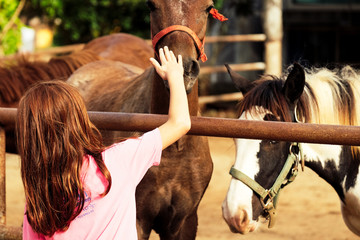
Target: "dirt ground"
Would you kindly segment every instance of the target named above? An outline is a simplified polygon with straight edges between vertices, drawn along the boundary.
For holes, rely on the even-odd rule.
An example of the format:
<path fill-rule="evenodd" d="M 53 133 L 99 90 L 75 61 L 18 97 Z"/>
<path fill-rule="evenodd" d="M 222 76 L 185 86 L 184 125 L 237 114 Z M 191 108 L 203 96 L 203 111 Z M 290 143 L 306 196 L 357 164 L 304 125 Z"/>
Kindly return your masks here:
<path fill-rule="evenodd" d="M 225 222 L 222 218 L 221 207 L 222 202 L 226 194 L 230 179 L 228 172 L 233 163 L 235 154 L 235 147 L 234 143 L 231 139 L 221 138 L 209 138 L 210 142 L 210 147 L 214 164 L 214 170 L 211 182 L 201 203 L 199 209 L 199 224 L 197 238 L 199 240 L 213 240 L 224 239 L 228 240 L 243 239 L 250 240 L 257 239 L 290 240 L 288 239 L 315 240 L 324 239 L 328 240 L 333 239 L 341 240 L 358 239 L 358 237 L 348 230 L 343 221 L 340 210 L 340 202 L 335 192 L 331 187 L 308 168 L 297 177 L 296 181 L 283 190 L 280 196 L 278 206 L 278 217 L 276 225 L 272 229 L 268 229 L 266 225 L 262 226 L 254 233 L 250 233 L 246 235 L 235 234 L 231 233 Z M 21 226 L 24 204 L 24 196 L 19 172 L 20 163 L 17 155 L 7 154 L 6 184 L 7 188 L 7 225 L 12 226 Z M 155 240 L 159 238 L 154 235 L 150 239 Z"/>

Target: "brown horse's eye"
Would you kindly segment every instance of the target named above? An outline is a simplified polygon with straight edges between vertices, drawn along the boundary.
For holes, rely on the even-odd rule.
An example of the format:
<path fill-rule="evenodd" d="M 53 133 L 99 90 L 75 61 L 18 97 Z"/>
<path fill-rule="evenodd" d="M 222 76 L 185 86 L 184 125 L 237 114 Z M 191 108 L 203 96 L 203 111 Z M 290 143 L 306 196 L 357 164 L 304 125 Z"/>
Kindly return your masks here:
<path fill-rule="evenodd" d="M 150 11 L 154 11 L 156 8 L 156 7 L 153 1 L 149 0 L 147 0 L 146 3 L 150 10 Z"/>
<path fill-rule="evenodd" d="M 210 5 L 212 6 L 207 7 L 206 11 L 208 14 L 211 10 L 212 9 L 214 8 L 214 5 Z"/>

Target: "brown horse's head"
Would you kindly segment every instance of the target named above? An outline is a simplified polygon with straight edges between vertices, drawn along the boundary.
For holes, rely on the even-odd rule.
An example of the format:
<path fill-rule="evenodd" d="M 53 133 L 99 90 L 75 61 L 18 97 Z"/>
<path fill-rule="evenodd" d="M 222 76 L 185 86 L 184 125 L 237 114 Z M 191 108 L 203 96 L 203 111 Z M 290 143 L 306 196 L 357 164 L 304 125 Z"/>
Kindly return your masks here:
<path fill-rule="evenodd" d="M 193 35 L 197 36 L 198 40 L 202 43 L 204 39 L 206 31 L 207 19 L 210 11 L 213 7 L 213 0 L 200 0 L 196 1 L 192 0 L 147 0 L 150 11 L 152 38 L 154 38 L 159 32 L 172 26 L 184 26 L 191 31 Z M 167 46 L 177 55 L 180 54 L 183 56 L 184 70 L 184 78 L 186 89 L 189 93 L 196 82 L 200 69 L 198 60 L 201 55 L 201 50 L 196 43 L 196 40 L 191 35 L 191 33 L 181 30 L 171 30 L 167 33 L 166 33 L 155 42 L 153 42 L 155 53 L 162 47 Z"/>

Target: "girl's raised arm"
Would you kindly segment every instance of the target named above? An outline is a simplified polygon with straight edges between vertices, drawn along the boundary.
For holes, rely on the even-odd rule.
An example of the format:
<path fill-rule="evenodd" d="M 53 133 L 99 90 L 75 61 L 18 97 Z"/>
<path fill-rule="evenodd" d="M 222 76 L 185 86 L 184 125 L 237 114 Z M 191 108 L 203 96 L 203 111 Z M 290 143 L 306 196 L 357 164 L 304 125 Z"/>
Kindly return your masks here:
<path fill-rule="evenodd" d="M 183 67 L 182 58 L 180 54 L 177 59 L 172 51 L 169 50 L 167 46 L 159 50 L 159 54 L 161 65 L 153 57 L 150 60 L 159 75 L 163 80 L 167 80 L 169 84 L 170 92 L 169 117 L 166 123 L 165 123 L 159 127 L 160 132 L 162 140 L 163 149 L 175 142 L 189 131 L 191 126 L 191 122 L 189 113 L 187 97 L 183 77 Z"/>

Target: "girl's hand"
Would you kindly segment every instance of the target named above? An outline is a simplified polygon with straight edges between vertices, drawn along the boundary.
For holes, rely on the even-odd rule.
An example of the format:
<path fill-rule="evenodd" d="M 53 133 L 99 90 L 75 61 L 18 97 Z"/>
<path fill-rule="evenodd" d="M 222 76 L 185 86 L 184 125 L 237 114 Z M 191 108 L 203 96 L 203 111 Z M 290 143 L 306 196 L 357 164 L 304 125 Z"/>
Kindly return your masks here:
<path fill-rule="evenodd" d="M 163 80 L 168 80 L 173 78 L 169 76 L 175 75 L 174 77 L 176 78 L 181 76 L 181 79 L 184 71 L 183 66 L 182 57 L 183 56 L 179 55 L 177 60 L 173 52 L 169 50 L 167 46 L 165 46 L 164 49 L 160 48 L 159 53 L 160 60 L 161 62 L 161 66 L 159 63 L 156 59 L 152 58 L 150 58 L 150 60 L 155 69 L 159 75 Z"/>

